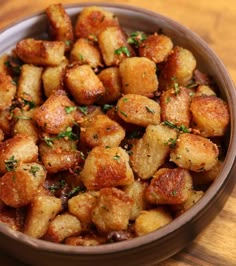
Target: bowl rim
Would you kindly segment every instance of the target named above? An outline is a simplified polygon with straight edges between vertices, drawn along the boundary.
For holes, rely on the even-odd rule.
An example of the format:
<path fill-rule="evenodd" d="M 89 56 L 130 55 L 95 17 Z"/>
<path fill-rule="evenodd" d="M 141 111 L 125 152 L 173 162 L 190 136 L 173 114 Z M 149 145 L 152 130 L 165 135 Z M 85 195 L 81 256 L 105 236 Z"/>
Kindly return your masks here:
<path fill-rule="evenodd" d="M 234 84 L 223 62 L 208 44 L 189 28 L 167 16 L 151 10 L 126 4 L 111 3 L 103 2 L 85 2 L 87 3 L 67 4 L 63 4 L 66 10 L 77 8 L 83 9 L 82 8 L 90 6 L 97 6 L 107 8 L 112 8 L 120 10 L 138 13 L 153 17 L 155 19 L 163 19 L 181 30 L 186 31 L 208 52 L 210 56 L 214 58 L 222 72 L 224 78 L 229 88 L 226 92 L 227 99 L 231 99 L 232 103 L 229 107 L 231 123 L 229 147 L 224 162 L 224 166 L 221 171 L 219 177 L 211 185 L 206 192 L 203 198 L 198 201 L 194 206 L 180 216 L 176 218 L 169 224 L 157 230 L 146 235 L 137 237 L 133 239 L 116 243 L 107 244 L 91 247 L 70 246 L 63 244 L 54 243 L 31 237 L 25 234 L 11 229 L 7 226 L 3 224 L 0 224 L 0 232 L 17 241 L 19 241 L 34 248 L 48 252 L 61 253 L 68 255 L 78 255 L 82 254 L 89 255 L 117 253 L 126 250 L 134 249 L 137 247 L 147 245 L 157 240 L 162 240 L 175 232 L 186 224 L 193 220 L 195 216 L 203 211 L 208 204 L 212 204 L 215 195 L 219 192 L 220 188 L 228 182 L 229 177 L 229 173 L 235 163 L 236 149 L 236 132 L 235 123 L 233 117 L 233 113 L 236 117 L 236 94 Z M 39 17 L 46 14 L 43 10 L 38 12 L 35 12 L 28 16 L 26 16 L 11 23 L 4 27 L 0 31 L 0 35 L 18 24 L 28 20 L 34 17 Z"/>

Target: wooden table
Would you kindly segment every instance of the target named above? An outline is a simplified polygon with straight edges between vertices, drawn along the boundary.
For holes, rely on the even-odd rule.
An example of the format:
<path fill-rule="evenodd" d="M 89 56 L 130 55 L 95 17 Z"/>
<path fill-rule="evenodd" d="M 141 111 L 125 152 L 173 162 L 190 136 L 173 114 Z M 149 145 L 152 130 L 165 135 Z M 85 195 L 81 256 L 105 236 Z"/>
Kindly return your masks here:
<path fill-rule="evenodd" d="M 157 0 L 153 1 L 135 0 L 108 0 L 105 2 L 128 4 L 149 9 L 170 17 L 186 26 L 194 31 L 200 36 L 212 47 L 222 60 L 226 66 L 234 82 L 236 83 L 236 62 L 235 58 L 236 54 L 236 0 L 216 0 L 212 1 L 200 0 L 195 1 L 185 0 Z M 193 241 L 193 243 L 178 254 L 160 264 L 160 266 L 199 265 L 203 266 L 218 265 L 236 265 L 236 186 L 223 209 L 210 225 Z M 0 10 L 0 29 L 25 16 L 38 11 L 42 10 L 50 4 L 61 2 L 57 0 L 49 0 L 45 1 L 37 0 L 0 0 L 1 7 Z M 19 263 L 0 253 L 0 264 L 5 266 L 12 265 L 20 265 Z M 62 0 L 61 3 L 65 4 L 70 3 L 86 2 L 88 1 Z M 94 3 L 99 1 L 93 0 Z"/>

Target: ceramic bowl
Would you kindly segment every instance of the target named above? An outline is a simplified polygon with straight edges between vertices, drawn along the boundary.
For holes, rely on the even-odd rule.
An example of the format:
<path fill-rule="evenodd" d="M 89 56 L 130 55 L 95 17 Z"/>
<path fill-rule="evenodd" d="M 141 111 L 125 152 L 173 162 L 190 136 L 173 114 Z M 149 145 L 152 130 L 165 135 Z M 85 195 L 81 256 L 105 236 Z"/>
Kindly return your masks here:
<path fill-rule="evenodd" d="M 152 233 L 127 241 L 109 244 L 93 247 L 76 247 L 53 243 L 35 239 L 21 233 L 13 231 L 3 224 L 0 224 L 0 248 L 9 254 L 30 265 L 55 265 L 59 266 L 64 265 L 78 265 L 82 266 L 89 265 L 127 265 L 131 266 L 144 265 L 157 265 L 157 263 L 177 253 L 185 247 L 206 227 L 222 208 L 233 188 L 235 181 L 234 173 L 235 169 L 236 141 L 236 98 L 234 86 L 225 67 L 219 58 L 209 47 L 206 43 L 190 30 L 169 18 L 151 11 L 125 5 L 115 4 L 99 4 L 94 4 L 101 6 L 115 13 L 118 17 L 122 27 L 130 31 L 140 30 L 146 32 L 154 32 L 160 29 L 167 35 L 171 37 L 174 43 L 182 46 L 192 51 L 196 58 L 200 69 L 213 77 L 219 87 L 221 97 L 228 102 L 231 119 L 230 122 L 230 128 L 228 136 L 228 148 L 223 166 L 218 177 L 205 194 L 203 198 L 199 201 L 189 210 L 164 227 Z M 20 21 L 4 30 L 0 33 L 0 54 L 10 51 L 18 41 L 26 37 L 43 37 L 47 27 L 46 17 L 43 12 Z M 92 5 L 93 3 L 66 6 L 66 10 L 73 20 L 83 7 Z"/>

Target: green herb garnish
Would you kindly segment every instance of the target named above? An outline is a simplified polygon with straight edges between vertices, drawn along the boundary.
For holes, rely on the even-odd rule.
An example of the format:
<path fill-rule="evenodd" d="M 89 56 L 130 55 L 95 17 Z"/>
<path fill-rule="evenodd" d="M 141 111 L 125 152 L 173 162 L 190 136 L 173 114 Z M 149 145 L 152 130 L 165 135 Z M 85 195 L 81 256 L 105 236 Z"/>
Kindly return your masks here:
<path fill-rule="evenodd" d="M 86 106 L 79 106 L 78 109 L 85 115 L 89 114 L 88 113 L 88 107 Z"/>
<path fill-rule="evenodd" d="M 139 31 L 134 31 L 136 32 L 131 33 L 127 40 L 128 43 L 135 46 L 135 47 L 139 47 L 142 42 L 147 39 L 147 37 L 143 32 Z"/>
<path fill-rule="evenodd" d="M 125 46 L 121 46 L 121 47 L 115 50 L 115 54 L 119 55 L 124 54 L 129 57 L 130 56 L 130 52 L 128 48 Z"/>
<path fill-rule="evenodd" d="M 148 113 L 149 112 L 150 113 L 155 114 L 155 111 L 149 107 L 147 106 L 145 106 L 145 107 Z"/>
<path fill-rule="evenodd" d="M 191 131 L 184 125 L 182 125 L 178 126 L 171 122 L 167 120 L 166 120 L 162 123 L 165 125 L 169 127 L 177 130 L 184 133 L 188 133 Z"/>
<path fill-rule="evenodd" d="M 65 107 L 65 110 L 66 114 L 69 114 L 77 109 L 77 107 L 75 106 L 67 106 L 69 107 Z"/>
<path fill-rule="evenodd" d="M 5 160 L 5 166 L 7 171 L 9 172 L 11 171 L 15 171 L 15 169 L 17 165 L 18 161 L 15 159 L 14 155 L 9 158 L 11 159 Z"/>

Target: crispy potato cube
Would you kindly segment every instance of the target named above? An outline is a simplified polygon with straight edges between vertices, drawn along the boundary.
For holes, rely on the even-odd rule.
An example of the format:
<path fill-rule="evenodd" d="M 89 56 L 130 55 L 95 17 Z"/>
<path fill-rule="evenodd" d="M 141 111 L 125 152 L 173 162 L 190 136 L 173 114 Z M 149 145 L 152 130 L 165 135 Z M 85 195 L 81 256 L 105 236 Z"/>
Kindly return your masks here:
<path fill-rule="evenodd" d="M 209 96 L 204 95 L 202 96 L 194 97 L 190 106 L 190 110 L 192 114 L 193 125 L 191 126 L 195 129 L 199 130 L 201 135 L 205 137 L 210 137 L 223 136 L 225 133 L 229 124 L 230 117 L 228 107 L 226 103 L 222 99 L 217 97 L 213 95 Z"/>
<path fill-rule="evenodd" d="M 197 96 L 207 95 L 209 96 L 211 95 L 215 95 L 216 97 L 216 94 L 212 88 L 209 87 L 211 86 L 205 85 L 199 85 L 196 90 L 195 95 L 194 93 L 195 98 Z"/>
<path fill-rule="evenodd" d="M 142 210 L 143 210 L 147 207 L 147 203 L 144 196 L 144 192 L 147 186 L 147 184 L 146 183 L 136 180 L 131 184 L 129 185 L 124 187 L 123 191 L 131 198 L 132 198 L 134 202 L 132 206 L 132 212 L 131 210 L 130 220 L 135 220 L 138 216 Z"/>
<path fill-rule="evenodd" d="M 99 99 L 98 103 L 101 104 L 105 104 L 112 103 L 116 101 L 120 98 L 121 94 L 122 87 L 120 74 L 119 72 L 119 68 L 117 67 L 111 67 L 103 69 L 98 75 L 99 80 L 100 79 L 104 86 L 105 90 L 105 94 Z"/>
<path fill-rule="evenodd" d="M 218 157 L 219 151 L 217 145 L 207 138 L 189 133 L 184 133 L 179 135 L 178 139 L 176 142 L 175 148 L 171 150 L 170 155 L 170 160 L 174 162 L 177 166 L 194 171 L 198 172 L 210 170 L 218 161 Z"/>
<path fill-rule="evenodd" d="M 42 79 L 44 91 L 45 96 L 48 98 L 54 91 L 63 89 L 63 84 L 65 73 L 65 69 L 68 63 L 68 60 L 63 60 L 58 66 L 46 67 L 42 75 Z"/>
<path fill-rule="evenodd" d="M 45 131 L 48 133 L 53 134 L 58 134 L 63 131 L 67 129 L 65 128 L 71 127 L 74 125 L 74 121 L 76 113 L 75 111 L 68 113 L 66 111 L 66 107 L 72 107 L 76 105 L 71 101 L 63 90 L 57 90 L 37 109 L 36 110 L 34 114 L 34 119 L 39 126 Z"/>
<path fill-rule="evenodd" d="M 0 72 L 0 110 L 3 110 L 9 108 L 11 105 L 13 100 L 16 93 L 16 85 L 11 77 L 8 75 Z"/>
<path fill-rule="evenodd" d="M 147 211 L 142 211 L 135 221 L 135 232 L 137 236 L 141 236 L 147 234 L 156 230 L 168 224 L 173 220 L 171 214 L 163 207 L 157 207 L 159 208 L 149 210 Z"/>
<path fill-rule="evenodd" d="M 188 170 L 180 168 L 168 169 L 170 168 L 161 168 L 154 174 L 150 184 L 145 192 L 145 197 L 148 202 L 152 204 L 183 204 L 187 200 L 190 195 L 192 188 L 192 178 Z"/>
<path fill-rule="evenodd" d="M 177 126 L 181 126 L 183 125 L 188 128 L 190 124 L 191 116 L 189 108 L 190 106 L 191 101 L 191 97 L 189 94 L 189 90 L 184 87 L 178 87 L 174 89 L 169 89 L 165 91 L 162 92 L 160 98 L 161 111 L 161 115 L 162 121 L 168 121 L 176 125 Z"/>
<path fill-rule="evenodd" d="M 156 125 L 160 124 L 161 117 L 160 112 L 161 114 L 161 109 L 159 104 L 155 101 L 144 96 L 136 94 L 126 94 L 118 100 L 117 105 L 117 112 L 118 114 L 125 122 L 138 125 L 141 126 L 146 127 L 150 124 L 154 124 Z"/>
<path fill-rule="evenodd" d="M 39 106 L 42 102 L 43 101 L 42 96 L 41 80 L 43 68 L 41 67 L 33 66 L 35 65 L 23 64 L 18 84 L 17 95 L 17 97 L 23 100 L 26 100 L 34 103 L 35 106 Z"/>
<path fill-rule="evenodd" d="M 43 183 L 46 177 L 46 173 L 42 165 L 35 163 L 24 163 L 19 166 L 14 170 L 9 171 L 2 176 L 0 180 L 0 199 L 7 205 L 16 208 L 28 205 L 32 200 L 37 191 L 39 186 Z"/>
<path fill-rule="evenodd" d="M 65 83 L 68 89 L 74 98 L 75 102 L 81 105 L 90 105 L 94 103 L 105 93 L 105 89 L 102 83 L 89 65 L 80 65 L 76 64 L 71 67 L 67 69 L 65 77 Z"/>
<path fill-rule="evenodd" d="M 164 61 L 170 53 L 173 47 L 173 44 L 171 39 L 165 35 L 161 34 L 154 33 L 154 34 L 149 35 L 141 44 L 139 48 L 139 55 L 142 57 L 146 57 L 152 60 L 156 63 L 160 63 Z"/>
<path fill-rule="evenodd" d="M 196 67 L 196 60 L 192 53 L 189 50 L 179 46 L 175 46 L 177 47 L 174 47 L 173 51 L 167 58 L 162 69 L 161 70 L 159 77 L 159 87 L 161 90 L 165 90 L 171 88 L 172 88 L 177 84 L 181 86 L 184 86 L 188 84 L 191 79 L 193 75 L 193 72 Z"/>
<path fill-rule="evenodd" d="M 177 205 L 173 205 L 172 208 L 175 211 L 175 215 L 178 216 L 185 212 L 189 209 L 204 196 L 204 192 L 202 191 L 200 191 L 192 190 L 187 200 L 182 204 Z"/>
<path fill-rule="evenodd" d="M 77 217 L 69 213 L 65 213 L 58 215 L 50 222 L 45 238 L 47 240 L 58 243 L 62 242 L 65 238 L 72 236 L 77 235 L 81 232 L 82 228 L 81 229 L 81 224 Z"/>
<path fill-rule="evenodd" d="M 112 231 L 125 230 L 127 229 L 128 224 L 132 208 L 133 201 L 126 193 L 119 189 L 115 188 L 102 188 L 100 192 L 97 203 L 92 212 L 92 220 L 95 225 L 100 232 L 108 233 Z"/>
<path fill-rule="evenodd" d="M 10 136 L 11 127 L 11 123 L 10 116 L 11 118 L 10 108 L 7 108 L 3 110 L 0 110 L 0 127 L 3 132 L 6 136 Z"/>
<path fill-rule="evenodd" d="M 6 63 L 8 60 L 8 54 L 4 54 L 0 56 L 0 73 L 8 75 L 9 74 L 8 69 L 6 65 Z"/>
<path fill-rule="evenodd" d="M 38 157 L 38 147 L 35 143 L 33 138 L 31 136 L 23 134 L 18 134 L 8 139 L 3 142 L 0 143 L 0 173 L 4 173 L 8 171 L 7 166 L 7 162 L 15 161 L 14 166 L 19 165 L 17 164 L 23 163 L 34 162 Z"/>
<path fill-rule="evenodd" d="M 97 67 L 102 66 L 102 57 L 100 52 L 97 46 L 95 46 L 95 44 L 87 39 L 83 38 L 79 38 L 74 44 L 70 53 L 70 61 L 73 62 L 77 62 L 81 65 L 87 64 L 91 66 L 94 69 L 99 68 Z"/>
<path fill-rule="evenodd" d="M 93 35 L 96 37 L 98 36 L 100 32 L 109 26 L 118 26 L 119 24 L 118 18 L 111 12 L 97 6 L 91 6 L 83 8 L 83 9 L 78 16 L 75 26 L 75 34 L 77 38 L 82 37 L 87 38 Z"/>
<path fill-rule="evenodd" d="M 66 12 L 62 4 L 60 3 L 58 4 L 52 4 L 47 7 L 45 11 L 46 13 L 49 24 L 49 33 L 52 39 L 56 41 L 63 41 L 65 44 L 65 51 L 70 50 L 70 49 L 72 45 L 74 38 L 73 28 L 71 20 L 69 16 Z"/>
<path fill-rule="evenodd" d="M 87 158 L 86 158 L 83 170 L 81 172 L 81 179 L 87 189 L 92 190 L 98 190 L 102 188 L 107 187 L 124 186 L 133 183 L 134 179 L 133 173 L 131 168 L 129 164 L 129 156 L 123 148 L 119 147 L 114 147 L 108 148 L 101 146 L 97 146 L 91 150 Z"/>
<path fill-rule="evenodd" d="M 28 111 L 24 111 L 26 110 L 16 108 L 13 112 L 13 117 L 16 121 L 13 126 L 12 131 L 13 135 L 22 134 L 28 135 L 32 137 L 36 143 L 39 137 L 39 133 L 35 123 L 33 120 L 33 115 L 35 111 L 35 109 L 31 109 Z"/>
<path fill-rule="evenodd" d="M 149 179 L 157 170 L 164 162 L 170 151 L 170 147 L 169 147 L 168 143 L 176 140 L 177 136 L 176 131 L 160 124 L 161 125 L 149 125 L 146 130 L 142 138 L 138 140 L 138 142 L 132 147 L 131 152 L 130 159 L 132 168 L 135 173 L 142 179 Z"/>
<path fill-rule="evenodd" d="M 20 41 L 16 44 L 16 53 L 19 58 L 24 62 L 28 64 L 40 65 L 45 66 L 55 66 L 60 64 L 64 58 L 65 47 L 65 43 L 61 41 L 51 41 L 37 40 L 30 38 L 26 39 L 24 39 Z"/>
<path fill-rule="evenodd" d="M 96 203 L 97 203 L 97 199 L 99 194 L 99 192 L 95 191 L 88 191 L 88 192 L 77 194 L 79 195 L 75 196 L 68 200 L 68 208 L 69 212 L 78 218 L 81 222 L 89 224 L 90 223 L 92 223 L 92 210 Z"/>
<path fill-rule="evenodd" d="M 54 140 L 52 145 L 49 146 L 46 142 L 41 142 L 39 145 L 39 153 L 44 166 L 49 173 L 55 173 L 72 168 L 74 168 L 80 161 L 80 153 L 81 152 L 77 151 L 76 144 L 76 142 L 72 140 L 58 139 L 59 140 Z"/>
<path fill-rule="evenodd" d="M 138 94 L 143 95 L 149 97 L 153 97 L 158 88 L 158 79 L 156 73 L 156 64 L 148 58 L 144 57 L 130 57 L 132 58 L 127 58 L 122 61 L 119 66 L 120 73 L 122 82 L 123 92 L 125 94 Z"/>
<path fill-rule="evenodd" d="M 44 236 L 47 231 L 50 221 L 56 216 L 59 211 L 61 211 L 62 206 L 61 199 L 57 198 L 53 196 L 43 195 L 37 195 L 30 204 L 25 223 L 24 228 L 24 233 L 31 236 L 36 238 L 40 238 Z"/>
<path fill-rule="evenodd" d="M 101 32 L 98 36 L 98 44 L 104 61 L 106 66 L 114 66 L 119 65 L 121 61 L 125 58 L 134 56 L 135 54 L 132 48 L 128 43 L 127 41 L 127 37 L 123 30 L 118 26 L 114 26 L 112 27 L 108 27 Z"/>
<path fill-rule="evenodd" d="M 112 120 L 106 115 L 98 115 L 96 116 L 91 118 L 82 123 L 81 128 L 80 137 L 80 141 L 87 145 L 88 147 L 92 148 L 99 145 L 108 146 L 119 146 L 121 142 L 124 138 L 125 136 L 125 132 L 123 128 L 116 122 Z"/>

